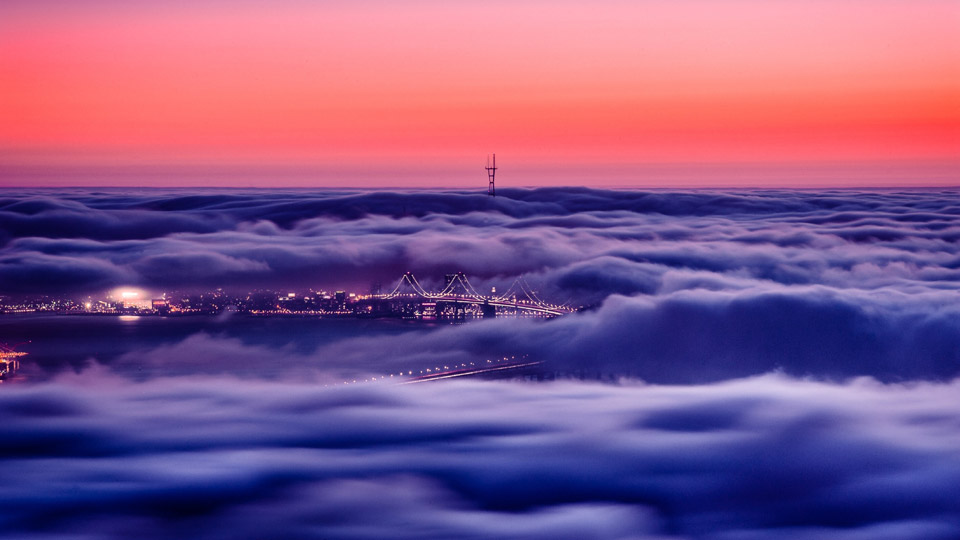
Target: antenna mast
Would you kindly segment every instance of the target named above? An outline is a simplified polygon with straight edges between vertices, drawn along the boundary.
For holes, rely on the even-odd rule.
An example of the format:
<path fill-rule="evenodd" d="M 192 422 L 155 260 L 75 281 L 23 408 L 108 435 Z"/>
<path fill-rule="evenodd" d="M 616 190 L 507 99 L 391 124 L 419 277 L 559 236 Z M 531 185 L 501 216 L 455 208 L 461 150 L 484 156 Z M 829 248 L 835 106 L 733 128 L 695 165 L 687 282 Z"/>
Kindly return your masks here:
<path fill-rule="evenodd" d="M 488 174 L 488 196 L 495 196 L 495 174 L 497 169 L 496 164 L 495 152 L 492 156 L 492 167 L 491 164 L 491 157 L 489 154 L 487 157 L 487 164 L 485 168 Z"/>

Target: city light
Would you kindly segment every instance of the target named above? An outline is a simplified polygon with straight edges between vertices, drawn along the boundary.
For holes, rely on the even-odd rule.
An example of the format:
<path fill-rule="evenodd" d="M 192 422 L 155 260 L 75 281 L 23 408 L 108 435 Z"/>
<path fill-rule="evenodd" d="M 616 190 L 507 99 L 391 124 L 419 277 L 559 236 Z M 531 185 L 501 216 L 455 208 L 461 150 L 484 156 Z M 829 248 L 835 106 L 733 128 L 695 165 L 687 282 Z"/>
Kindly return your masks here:
<path fill-rule="evenodd" d="M 332 293 L 322 290 L 295 291 L 258 289 L 240 294 L 229 293 L 220 288 L 205 292 L 188 292 L 166 291 L 157 295 L 139 288 L 127 286 L 113 289 L 100 297 L 89 296 L 79 301 L 66 297 L 39 296 L 32 298 L 0 299 L 0 313 L 54 312 L 58 313 L 173 316 L 230 312 L 261 316 L 395 318 L 457 323 L 462 321 L 504 317 L 523 318 L 551 318 L 575 312 L 577 308 L 567 305 L 558 305 L 542 301 L 521 276 L 500 296 L 492 286 L 488 295 L 479 294 L 463 273 L 447 274 L 447 283 L 441 291 L 433 292 L 423 288 L 410 271 L 401 276 L 395 287 L 389 293 L 363 294 L 339 290 Z"/>

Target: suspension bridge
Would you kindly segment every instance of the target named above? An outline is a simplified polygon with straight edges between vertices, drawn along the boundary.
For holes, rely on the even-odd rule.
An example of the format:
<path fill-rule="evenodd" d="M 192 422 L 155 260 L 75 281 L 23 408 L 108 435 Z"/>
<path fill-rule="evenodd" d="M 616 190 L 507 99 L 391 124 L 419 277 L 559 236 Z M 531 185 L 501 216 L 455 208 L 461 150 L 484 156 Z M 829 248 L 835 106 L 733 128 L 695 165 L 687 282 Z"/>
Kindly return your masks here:
<path fill-rule="evenodd" d="M 429 292 L 422 286 L 411 272 L 405 272 L 391 292 L 384 294 L 372 295 L 372 297 L 381 300 L 406 299 L 421 299 L 426 302 L 433 302 L 457 305 L 477 305 L 488 310 L 511 311 L 515 313 L 526 313 L 546 317 L 560 316 L 574 312 L 576 308 L 563 304 L 554 304 L 541 300 L 522 276 L 517 278 L 503 294 L 492 293 L 488 295 L 481 294 L 470 282 L 465 273 L 448 274 L 444 288 L 438 292 Z"/>

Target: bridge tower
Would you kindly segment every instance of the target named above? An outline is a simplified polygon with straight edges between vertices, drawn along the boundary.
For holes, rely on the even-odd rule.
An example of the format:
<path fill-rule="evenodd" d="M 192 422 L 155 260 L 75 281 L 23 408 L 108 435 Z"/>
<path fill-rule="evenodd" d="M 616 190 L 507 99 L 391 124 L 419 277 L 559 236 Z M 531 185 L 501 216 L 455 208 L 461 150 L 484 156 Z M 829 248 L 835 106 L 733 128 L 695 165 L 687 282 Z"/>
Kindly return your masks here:
<path fill-rule="evenodd" d="M 488 174 L 488 196 L 495 196 L 495 174 L 497 169 L 496 164 L 495 152 L 492 156 L 492 162 L 490 154 L 487 157 L 487 164 L 485 168 Z"/>

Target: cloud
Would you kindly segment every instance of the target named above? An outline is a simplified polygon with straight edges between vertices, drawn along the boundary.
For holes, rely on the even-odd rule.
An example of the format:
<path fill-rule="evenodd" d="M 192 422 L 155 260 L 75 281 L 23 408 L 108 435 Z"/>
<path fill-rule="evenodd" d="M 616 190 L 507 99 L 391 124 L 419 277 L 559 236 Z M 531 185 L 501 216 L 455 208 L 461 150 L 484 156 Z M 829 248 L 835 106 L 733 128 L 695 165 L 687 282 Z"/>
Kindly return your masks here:
<path fill-rule="evenodd" d="M 428 288 L 439 289 L 443 273 L 464 270 L 478 289 L 505 291 L 520 274 L 544 299 L 591 307 L 589 312 L 543 324 L 530 321 L 495 321 L 461 327 L 350 338 L 298 351 L 303 362 L 336 370 L 337 376 L 364 375 L 363 371 L 403 369 L 439 359 L 459 362 L 520 353 L 547 360 L 551 369 L 616 376 L 626 374 L 657 382 L 705 382 L 781 370 L 794 375 L 839 378 L 867 375 L 886 380 L 949 379 L 960 373 L 960 319 L 956 307 L 960 294 L 960 228 L 952 190 L 881 191 L 615 191 L 580 188 L 510 189 L 497 197 L 454 191 L 161 190 L 141 192 L 126 190 L 9 190 L 0 202 L 6 242 L 0 249 L 0 294 L 97 292 L 119 285 L 137 285 L 152 291 L 226 286 L 242 292 L 261 287 L 365 290 L 375 281 L 389 289 L 402 272 L 413 271 Z M 170 348 L 188 336 L 179 335 L 163 344 Z"/>
<path fill-rule="evenodd" d="M 158 538 L 643 538 L 733 540 L 788 538 L 952 539 L 959 536 L 960 410 L 956 397 L 960 367 L 960 230 L 955 191 L 621 191 L 551 188 L 503 190 L 497 198 L 467 192 L 242 190 L 8 190 L 0 201 L 0 294 L 46 293 L 81 294 L 129 284 L 149 289 L 351 287 L 364 291 L 372 280 L 387 285 L 408 269 L 434 289 L 445 272 L 465 271 L 477 288 L 504 290 L 520 274 L 543 298 L 587 306 L 579 313 L 551 320 L 497 319 L 461 325 L 408 325 L 398 321 L 232 318 L 115 320 L 3 318 L 0 327 L 35 340 L 25 385 L 5 385 L 0 393 L 0 538 Z M 522 354 L 560 381 L 547 384 L 455 380 L 405 386 L 343 381 Z"/>
<path fill-rule="evenodd" d="M 772 285 L 728 291 L 686 290 L 660 296 L 611 296 L 597 309 L 549 321 L 500 319 L 421 332 L 354 337 L 319 346 L 315 354 L 374 374 L 429 365 L 437 359 L 455 363 L 522 354 L 541 362 L 546 372 L 608 379 L 626 375 L 657 383 L 699 383 L 780 371 L 795 375 L 840 380 L 865 375 L 888 381 L 923 380 L 948 380 L 960 375 L 960 317 L 954 290 L 910 296 L 886 291 L 869 293 L 837 290 L 821 286 L 801 288 Z"/>
<path fill-rule="evenodd" d="M 0 278 L 7 294 L 28 293 L 46 294 L 77 290 L 104 289 L 134 278 L 132 273 L 107 261 L 92 257 L 67 255 L 63 256 L 35 252 L 0 254 Z"/>
<path fill-rule="evenodd" d="M 658 294 L 659 274 L 671 270 L 708 272 L 716 284 L 745 279 L 772 281 L 786 285 L 823 284 L 842 288 L 921 287 L 956 286 L 959 230 L 952 200 L 941 191 L 698 191 L 676 192 L 610 191 L 581 188 L 548 188 L 532 190 L 511 189 L 496 198 L 466 192 L 241 190 L 157 190 L 143 193 L 126 190 L 10 190 L 0 202 L 0 265 L 9 278 L 0 285 L 4 294 L 41 290 L 86 293 L 122 284 L 181 289 L 225 284 L 242 289 L 261 286 L 317 286 L 366 288 L 371 281 L 390 282 L 410 270 L 428 282 L 449 271 L 463 271 L 488 285 L 507 287 L 514 277 L 525 274 L 546 291 L 585 302 L 598 302 L 610 294 Z M 29 273 L 39 276 L 31 285 L 15 277 Z M 77 271 L 75 282 L 61 277 Z"/>
<path fill-rule="evenodd" d="M 948 539 L 960 535 L 960 458 L 960 413 L 957 382 L 882 385 L 866 378 L 840 385 L 769 376 L 695 386 L 607 385 L 562 382 L 538 385 L 498 382 L 458 382 L 408 386 L 358 385 L 325 390 L 314 384 L 213 378 L 163 379 L 134 383 L 91 373 L 37 385 L 9 387 L 0 394 L 2 468 L 0 472 L 0 537 L 24 539 L 57 537 L 336 538 L 843 538 Z"/>
<path fill-rule="evenodd" d="M 121 192 L 112 197 L 104 194 L 77 197 L 73 194 L 54 196 L 54 191 L 39 190 L 17 193 L 7 192 L 8 197 L 0 198 L 0 243 L 19 237 L 85 238 L 99 240 L 147 239 L 175 232 L 212 232 L 230 223 L 215 212 L 200 213 L 157 211 L 166 208 L 154 206 L 152 210 L 146 210 L 141 206 L 150 204 L 145 201 L 132 199 Z"/>

